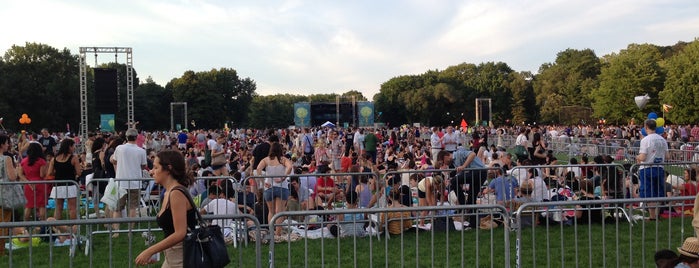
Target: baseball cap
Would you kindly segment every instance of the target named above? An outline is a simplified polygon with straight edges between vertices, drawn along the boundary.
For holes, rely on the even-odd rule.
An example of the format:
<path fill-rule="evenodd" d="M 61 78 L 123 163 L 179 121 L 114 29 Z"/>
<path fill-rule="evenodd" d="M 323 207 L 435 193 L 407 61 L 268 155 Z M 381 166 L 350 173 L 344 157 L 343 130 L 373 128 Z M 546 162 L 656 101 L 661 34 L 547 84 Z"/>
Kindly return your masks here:
<path fill-rule="evenodd" d="M 129 128 L 126 132 L 125 134 L 127 137 L 130 136 L 134 137 L 138 136 L 138 132 L 137 130 L 133 128 Z"/>

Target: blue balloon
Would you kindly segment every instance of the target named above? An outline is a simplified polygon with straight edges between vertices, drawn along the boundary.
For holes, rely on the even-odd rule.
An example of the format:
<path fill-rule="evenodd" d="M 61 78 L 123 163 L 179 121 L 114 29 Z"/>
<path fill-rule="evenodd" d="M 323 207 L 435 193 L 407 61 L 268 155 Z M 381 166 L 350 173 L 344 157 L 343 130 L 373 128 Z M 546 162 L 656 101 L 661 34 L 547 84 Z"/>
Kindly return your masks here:
<path fill-rule="evenodd" d="M 657 119 L 658 117 L 658 115 L 654 112 L 650 112 L 648 115 L 648 119 Z"/>
<path fill-rule="evenodd" d="M 656 130 L 656 134 L 660 135 L 664 133 L 664 127 L 656 127 L 655 132 Z"/>
<path fill-rule="evenodd" d="M 644 135 L 644 137 L 648 135 L 645 129 L 645 127 L 643 128 L 641 128 L 641 133 L 643 137 Z"/>

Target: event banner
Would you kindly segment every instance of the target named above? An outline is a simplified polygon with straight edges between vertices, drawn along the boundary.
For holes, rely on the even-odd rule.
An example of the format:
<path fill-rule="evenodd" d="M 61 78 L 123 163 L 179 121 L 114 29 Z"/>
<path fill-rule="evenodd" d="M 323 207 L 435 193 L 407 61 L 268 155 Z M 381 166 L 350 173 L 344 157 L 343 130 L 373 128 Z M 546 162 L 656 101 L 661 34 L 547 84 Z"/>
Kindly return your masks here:
<path fill-rule="evenodd" d="M 310 124 L 310 103 L 306 102 L 301 102 L 299 103 L 295 103 L 294 106 L 294 123 L 296 127 L 308 127 Z"/>
<path fill-rule="evenodd" d="M 113 114 L 100 114 L 100 127 L 101 131 L 106 132 L 112 132 L 114 131 L 115 121 L 115 115 Z"/>
<path fill-rule="evenodd" d="M 358 125 L 361 127 L 373 127 L 374 123 L 374 103 L 372 102 L 357 102 L 358 115 L 359 123 Z"/>

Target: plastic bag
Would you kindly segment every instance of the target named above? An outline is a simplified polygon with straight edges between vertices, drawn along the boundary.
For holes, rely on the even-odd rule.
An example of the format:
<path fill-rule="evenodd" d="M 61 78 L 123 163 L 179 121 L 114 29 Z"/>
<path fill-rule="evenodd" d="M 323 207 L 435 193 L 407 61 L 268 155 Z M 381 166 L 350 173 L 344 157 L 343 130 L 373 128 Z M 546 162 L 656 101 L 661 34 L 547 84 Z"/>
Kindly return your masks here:
<path fill-rule="evenodd" d="M 127 193 L 125 189 L 118 187 L 117 183 L 115 182 L 113 178 L 110 178 L 105 190 L 104 196 L 99 200 L 111 209 L 116 210 L 118 202 L 121 197 Z"/>

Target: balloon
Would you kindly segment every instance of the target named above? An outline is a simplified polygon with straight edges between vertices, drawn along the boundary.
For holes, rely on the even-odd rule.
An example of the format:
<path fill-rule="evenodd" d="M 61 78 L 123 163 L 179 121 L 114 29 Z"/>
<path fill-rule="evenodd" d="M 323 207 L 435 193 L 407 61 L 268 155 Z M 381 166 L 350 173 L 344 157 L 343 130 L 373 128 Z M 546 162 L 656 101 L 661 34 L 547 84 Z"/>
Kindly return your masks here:
<path fill-rule="evenodd" d="M 659 127 L 663 127 L 665 122 L 664 119 L 665 118 L 657 118 L 656 121 L 656 126 Z"/>
<path fill-rule="evenodd" d="M 29 118 L 26 119 L 26 124 L 30 124 L 31 123 L 31 119 Z"/>
<path fill-rule="evenodd" d="M 664 133 L 664 127 L 656 127 L 655 132 L 656 130 L 656 134 L 660 135 Z"/>
<path fill-rule="evenodd" d="M 654 112 L 650 112 L 648 115 L 648 119 L 657 119 L 658 117 L 658 115 Z"/>
<path fill-rule="evenodd" d="M 21 115 L 22 118 L 26 118 L 29 116 L 25 113 Z"/>
<path fill-rule="evenodd" d="M 24 124 L 24 118 L 20 118 L 19 121 L 20 124 Z"/>
<path fill-rule="evenodd" d="M 648 135 L 645 129 L 646 128 L 641 128 L 641 132 L 642 136 L 647 136 Z"/>

